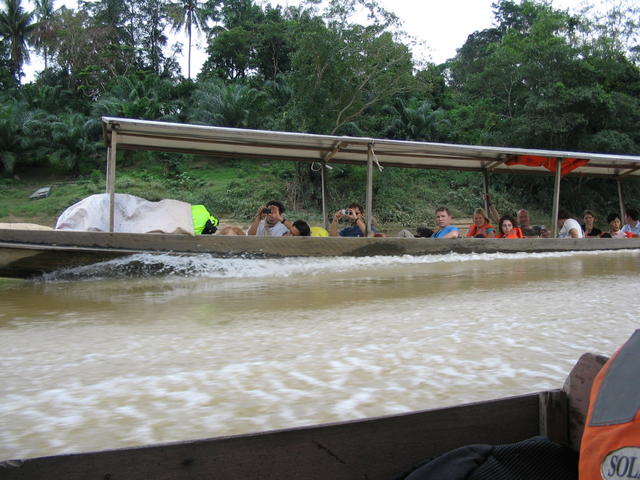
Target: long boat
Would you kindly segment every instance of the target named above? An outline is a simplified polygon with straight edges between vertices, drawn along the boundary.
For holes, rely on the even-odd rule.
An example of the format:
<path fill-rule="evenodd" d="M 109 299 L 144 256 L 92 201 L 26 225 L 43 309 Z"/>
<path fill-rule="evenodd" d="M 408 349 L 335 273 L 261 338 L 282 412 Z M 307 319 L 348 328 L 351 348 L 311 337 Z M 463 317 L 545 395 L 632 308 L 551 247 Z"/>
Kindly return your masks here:
<path fill-rule="evenodd" d="M 437 409 L 351 421 L 175 443 L 93 452 L 85 452 L 25 459 L 0 461 L 0 476 L 3 480 L 86 479 L 169 480 L 216 479 L 262 479 L 349 480 L 353 479 L 386 480 L 403 477 L 425 461 L 465 445 L 478 444 L 498 445 L 519 442 L 540 435 L 572 451 L 578 451 L 592 380 L 607 358 L 586 353 L 580 359 L 568 377 L 563 388 L 507 398 Z"/>
<path fill-rule="evenodd" d="M 139 253 L 185 255 L 208 253 L 217 256 L 236 256 L 243 255 L 267 257 L 314 256 L 426 255 L 448 253 L 537 252 L 630 249 L 640 248 L 640 239 L 591 239 L 587 240 L 529 239 L 524 240 L 458 239 L 454 240 L 389 238 L 261 238 L 114 232 L 116 159 L 118 150 L 144 150 L 173 152 L 226 158 L 231 157 L 305 162 L 317 165 L 322 174 L 323 195 L 322 208 L 326 226 L 327 212 L 327 170 L 333 164 L 360 165 L 367 168 L 366 209 L 369 213 L 367 228 L 371 231 L 374 168 L 381 172 L 388 167 L 457 170 L 482 173 L 484 192 L 488 193 L 489 173 L 539 174 L 554 177 L 554 198 L 552 224 L 555 233 L 559 204 L 561 179 L 565 176 L 595 176 L 617 180 L 621 213 L 624 209 L 621 180 L 640 177 L 640 156 L 460 145 L 240 129 L 107 117 L 102 117 L 102 124 L 107 153 L 106 191 L 110 198 L 109 211 L 103 213 L 109 219 L 109 232 L 44 231 L 0 228 L 0 276 L 25 278 L 61 268 L 85 265 Z"/>

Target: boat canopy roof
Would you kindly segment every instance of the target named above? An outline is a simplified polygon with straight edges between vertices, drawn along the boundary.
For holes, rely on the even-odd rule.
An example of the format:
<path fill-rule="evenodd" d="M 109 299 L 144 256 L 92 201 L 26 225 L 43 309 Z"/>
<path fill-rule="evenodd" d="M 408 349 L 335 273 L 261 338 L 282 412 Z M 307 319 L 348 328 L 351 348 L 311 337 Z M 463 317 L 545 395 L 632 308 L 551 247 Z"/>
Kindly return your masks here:
<path fill-rule="evenodd" d="M 558 159 L 562 160 L 562 172 L 569 175 L 621 177 L 640 177 L 640 156 L 482 146 L 458 145 L 452 144 L 296 133 L 232 128 L 108 117 L 103 117 L 102 122 L 105 144 L 115 149 L 150 150 L 220 156 L 361 165 L 366 166 L 370 154 L 380 167 L 393 167 L 511 173 L 555 174 Z"/>

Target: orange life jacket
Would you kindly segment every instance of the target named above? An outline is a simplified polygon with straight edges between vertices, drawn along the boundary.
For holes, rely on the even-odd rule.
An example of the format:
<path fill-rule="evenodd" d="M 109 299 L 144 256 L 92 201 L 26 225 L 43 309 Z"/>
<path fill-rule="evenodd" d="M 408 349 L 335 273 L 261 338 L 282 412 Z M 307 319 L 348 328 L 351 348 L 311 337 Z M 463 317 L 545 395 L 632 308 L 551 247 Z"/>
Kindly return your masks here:
<path fill-rule="evenodd" d="M 514 227 L 512 231 L 507 235 L 506 236 L 501 232 L 496 235 L 496 238 L 524 238 L 524 236 L 520 228 L 516 227 Z"/>
<path fill-rule="evenodd" d="M 474 223 L 469 228 L 469 230 L 465 237 L 475 237 L 479 235 L 486 238 L 488 237 L 487 230 L 489 229 L 493 229 L 494 227 L 486 222 L 483 226 L 479 227 Z"/>
<path fill-rule="evenodd" d="M 640 479 L 640 381 L 638 370 L 640 363 L 640 330 L 636 330 L 632 336 L 614 355 L 604 366 L 596 376 L 591 391 L 589 408 L 581 444 L 579 462 L 579 480 L 621 480 Z"/>

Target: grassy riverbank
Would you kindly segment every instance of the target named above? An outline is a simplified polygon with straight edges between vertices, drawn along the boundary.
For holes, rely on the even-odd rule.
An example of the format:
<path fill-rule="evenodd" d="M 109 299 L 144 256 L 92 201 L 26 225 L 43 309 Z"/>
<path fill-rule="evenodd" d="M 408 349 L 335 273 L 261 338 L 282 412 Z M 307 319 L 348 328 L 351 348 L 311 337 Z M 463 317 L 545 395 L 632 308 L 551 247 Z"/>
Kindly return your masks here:
<path fill-rule="evenodd" d="M 169 198 L 177 199 L 194 204 L 204 204 L 216 215 L 233 223 L 246 224 L 253 217 L 256 207 L 272 199 L 278 199 L 287 206 L 289 218 L 303 218 L 314 224 L 322 224 L 321 202 L 317 194 L 302 195 L 296 179 L 300 172 L 292 162 L 273 162 L 250 160 L 221 160 L 184 157 L 178 162 L 158 154 L 140 153 L 133 158 L 121 161 L 118 166 L 117 192 L 132 194 L 153 201 Z M 433 210 L 443 204 L 449 207 L 457 218 L 470 218 L 475 207 L 482 205 L 481 176 L 474 173 L 410 170 L 388 168 L 381 172 L 376 171 L 374 177 L 374 218 L 381 229 L 414 228 L 420 224 L 433 224 Z M 95 170 L 73 177 L 59 175 L 54 170 L 31 170 L 19 173 L 19 178 L 0 179 L 0 222 L 26 222 L 52 226 L 65 208 L 85 197 L 105 191 L 105 180 L 103 171 Z M 336 165 L 329 176 L 329 207 L 331 212 L 353 201 L 365 202 L 366 169 Z M 501 211 L 514 211 L 521 206 L 522 194 L 516 190 L 509 192 L 498 187 L 492 198 Z M 534 205 L 528 205 L 536 222 L 547 223 L 549 212 Z M 44 185 L 52 187 L 50 196 L 46 199 L 30 200 L 29 195 Z"/>

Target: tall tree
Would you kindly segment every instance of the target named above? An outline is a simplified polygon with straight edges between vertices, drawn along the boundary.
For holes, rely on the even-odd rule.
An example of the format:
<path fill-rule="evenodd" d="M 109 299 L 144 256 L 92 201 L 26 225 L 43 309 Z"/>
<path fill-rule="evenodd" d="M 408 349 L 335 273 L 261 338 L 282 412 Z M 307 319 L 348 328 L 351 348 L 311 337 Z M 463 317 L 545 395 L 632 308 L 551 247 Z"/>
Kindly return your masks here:
<path fill-rule="evenodd" d="M 100 36 L 103 44 L 98 47 L 111 64 L 111 70 L 123 75 L 137 67 L 136 62 L 137 40 L 136 32 L 140 18 L 136 2 L 130 2 L 126 0 L 81 0 L 79 3 L 81 11 L 88 13 L 88 28 L 92 30 L 91 35 Z"/>
<path fill-rule="evenodd" d="M 145 66 L 150 67 L 153 72 L 157 74 L 161 74 L 164 59 L 163 48 L 167 43 L 167 38 L 164 32 L 168 22 L 167 11 L 167 4 L 166 0 L 144 0 L 139 5 L 139 15 L 140 21 L 138 27 L 139 32 L 138 39 L 140 46 L 140 51 L 141 63 Z"/>
<path fill-rule="evenodd" d="M 279 74 L 289 70 L 294 23 L 283 15 L 281 7 L 273 8 L 268 5 L 264 11 L 251 0 L 228 0 L 220 11 L 221 25 L 217 25 L 210 30 L 210 36 L 207 50 L 208 58 L 202 69 L 204 75 L 211 74 L 226 79 L 243 78 L 249 76 L 261 76 L 266 79 L 273 80 Z"/>
<path fill-rule="evenodd" d="M 188 78 L 191 79 L 191 62 L 192 40 L 192 33 L 194 29 L 198 32 L 202 31 L 207 19 L 208 11 L 200 5 L 199 0 L 177 0 L 176 2 L 169 4 L 169 13 L 172 26 L 175 31 L 185 29 L 188 37 Z"/>
<path fill-rule="evenodd" d="M 29 60 L 29 54 L 28 47 L 34 27 L 33 21 L 33 13 L 25 11 L 21 5 L 21 0 L 4 0 L 4 6 L 2 11 L 0 11 L 0 36 L 9 43 L 10 55 L 10 71 L 19 84 L 22 74 L 23 63 Z"/>
<path fill-rule="evenodd" d="M 395 96 L 407 93 L 413 83 L 412 75 L 413 61 L 408 47 L 395 41 L 392 34 L 387 29 L 388 23 L 384 20 L 365 26 L 349 22 L 347 16 L 352 10 L 344 11 L 345 6 L 339 2 L 331 2 L 338 13 L 331 12 L 327 25 L 322 19 L 310 17 L 301 19 L 296 33 L 290 78 L 295 94 L 292 107 L 295 117 L 291 117 L 298 129 L 320 133 L 338 134 L 346 126 L 362 119 L 371 109 L 391 102 Z M 367 6 L 375 3 L 366 2 Z"/>
<path fill-rule="evenodd" d="M 37 21 L 34 26 L 34 45 L 38 51 L 42 51 L 44 59 L 44 68 L 47 69 L 51 45 L 54 39 L 53 19 L 55 11 L 54 6 L 54 0 L 35 0 L 34 4 L 35 6 L 34 14 Z"/>

